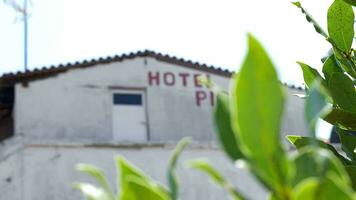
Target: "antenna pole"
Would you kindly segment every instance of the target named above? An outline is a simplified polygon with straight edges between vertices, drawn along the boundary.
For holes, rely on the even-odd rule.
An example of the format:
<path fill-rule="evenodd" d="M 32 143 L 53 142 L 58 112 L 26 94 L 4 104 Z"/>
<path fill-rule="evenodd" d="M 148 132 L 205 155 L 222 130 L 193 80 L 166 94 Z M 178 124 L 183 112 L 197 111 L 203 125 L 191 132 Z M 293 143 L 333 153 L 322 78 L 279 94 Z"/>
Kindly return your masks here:
<path fill-rule="evenodd" d="M 28 69 L 28 23 L 27 8 L 28 4 L 27 6 L 27 0 L 24 0 L 24 10 L 23 14 L 24 18 L 24 68 L 26 72 Z"/>

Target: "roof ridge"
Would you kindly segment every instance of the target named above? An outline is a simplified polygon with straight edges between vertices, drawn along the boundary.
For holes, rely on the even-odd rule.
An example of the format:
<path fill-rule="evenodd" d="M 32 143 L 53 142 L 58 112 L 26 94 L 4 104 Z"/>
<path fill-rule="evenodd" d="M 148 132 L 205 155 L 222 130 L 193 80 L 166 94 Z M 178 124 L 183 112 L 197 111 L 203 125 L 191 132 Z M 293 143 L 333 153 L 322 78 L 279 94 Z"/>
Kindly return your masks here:
<path fill-rule="evenodd" d="M 206 71 L 214 74 L 223 76 L 227 77 L 231 77 L 234 72 L 227 69 L 223 69 L 222 67 L 217 67 L 213 65 L 209 65 L 180 57 L 181 58 L 167 54 L 162 54 L 162 53 L 147 49 L 132 52 L 119 54 L 115 54 L 110 56 L 94 58 L 90 59 L 84 59 L 81 61 L 68 62 L 64 64 L 62 63 L 56 65 L 44 66 L 39 68 L 37 67 L 31 70 L 23 71 L 18 71 L 14 73 L 5 73 L 0 77 L 0 81 L 8 85 L 14 84 L 18 82 L 24 82 L 38 79 L 45 78 L 59 74 L 75 68 L 84 68 L 101 64 L 106 64 L 114 62 L 121 62 L 125 60 L 140 57 L 151 57 L 157 60 L 186 67 L 198 70 Z M 282 83 L 288 87 L 303 90 L 303 87 L 298 87 L 293 85 L 291 86 L 285 83 Z"/>

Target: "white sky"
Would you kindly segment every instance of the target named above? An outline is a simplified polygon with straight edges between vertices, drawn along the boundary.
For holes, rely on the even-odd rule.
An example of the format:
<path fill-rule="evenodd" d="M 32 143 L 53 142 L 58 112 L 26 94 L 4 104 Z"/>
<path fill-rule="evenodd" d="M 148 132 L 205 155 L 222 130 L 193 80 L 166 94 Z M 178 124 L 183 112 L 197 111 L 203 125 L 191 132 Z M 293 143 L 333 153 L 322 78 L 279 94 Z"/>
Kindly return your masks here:
<path fill-rule="evenodd" d="M 32 0 L 32 15 L 29 21 L 29 64 L 30 68 L 46 66 L 118 54 L 147 49 L 234 70 L 238 69 L 246 50 L 246 33 L 251 32 L 262 42 L 272 57 L 277 67 L 282 81 L 290 84 L 301 85 L 303 81 L 301 72 L 295 61 L 304 61 L 312 66 L 320 69 L 320 59 L 330 48 L 327 42 L 315 32 L 312 26 L 308 24 L 298 8 L 292 5 L 289 0 L 249 0 L 245 1 L 235 0 L 134 0 Z M 0 73 L 23 70 L 23 24 L 19 21 L 15 23 L 14 19 L 19 16 L 11 8 L 0 3 Z M 326 11 L 332 0 L 305 0 L 301 1 L 306 9 L 326 28 Z"/>
<path fill-rule="evenodd" d="M 320 67 L 320 59 L 330 47 L 322 37 L 316 34 L 312 26 L 308 24 L 298 9 L 291 4 L 289 0 L 251 0 L 245 1 L 231 0 L 97 0 L 33 0 L 32 15 L 29 21 L 29 64 L 31 68 L 82 60 L 146 49 L 148 49 L 234 70 L 239 66 L 245 53 L 246 32 L 251 32 L 259 38 L 269 52 L 277 66 L 282 81 L 301 86 L 302 80 L 302 74 L 295 61 L 303 61 L 315 67 Z M 0 65 L 0 73 L 12 71 L 22 70 L 23 60 L 23 26 L 21 21 L 14 23 L 17 14 L 10 8 L 0 3 Z M 303 4 L 324 27 L 326 23 L 326 11 L 332 0 L 303 0 Z"/>

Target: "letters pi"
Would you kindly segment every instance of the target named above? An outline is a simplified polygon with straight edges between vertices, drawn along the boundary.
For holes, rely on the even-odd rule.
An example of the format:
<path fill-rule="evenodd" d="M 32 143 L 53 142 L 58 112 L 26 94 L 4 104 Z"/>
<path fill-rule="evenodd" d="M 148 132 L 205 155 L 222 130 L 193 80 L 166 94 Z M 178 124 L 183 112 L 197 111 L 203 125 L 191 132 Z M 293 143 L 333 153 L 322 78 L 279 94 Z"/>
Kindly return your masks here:
<path fill-rule="evenodd" d="M 204 92 L 203 87 L 199 82 L 197 78 L 203 74 L 194 74 L 179 72 L 181 73 L 166 72 L 162 73 L 158 72 L 148 72 L 148 81 L 150 86 L 158 86 L 162 85 L 169 86 L 176 86 L 176 85 L 184 87 L 193 87 L 197 88 L 197 91 L 195 91 L 195 95 L 196 103 L 197 106 L 201 106 L 204 101 L 209 101 L 209 103 L 212 107 L 214 105 L 215 101 L 214 93 L 210 91 L 205 91 Z M 208 77 L 209 79 L 209 75 L 205 75 Z"/>

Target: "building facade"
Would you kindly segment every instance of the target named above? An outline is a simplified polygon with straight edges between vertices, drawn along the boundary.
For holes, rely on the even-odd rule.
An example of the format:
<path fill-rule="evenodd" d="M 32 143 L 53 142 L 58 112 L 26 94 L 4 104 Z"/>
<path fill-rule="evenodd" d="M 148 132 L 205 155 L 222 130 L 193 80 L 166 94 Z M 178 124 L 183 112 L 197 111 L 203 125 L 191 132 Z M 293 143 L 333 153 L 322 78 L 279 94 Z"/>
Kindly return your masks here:
<path fill-rule="evenodd" d="M 71 182 L 89 180 L 74 170 L 74 164 L 81 162 L 95 164 L 106 170 L 111 178 L 116 174 L 113 159 L 114 154 L 122 154 L 160 181 L 165 182 L 164 176 L 170 152 L 174 143 L 183 137 L 190 136 L 194 142 L 182 155 L 182 160 L 198 157 L 207 157 L 240 187 L 247 192 L 253 191 L 259 197 L 263 197 L 267 194 L 244 170 L 236 169 L 220 151 L 215 141 L 214 125 L 212 119 L 212 114 L 215 102 L 214 94 L 199 83 L 198 77 L 204 75 L 208 77 L 224 90 L 229 91 L 232 72 L 150 51 L 144 51 L 130 54 L 48 68 L 15 74 L 6 74 L 2 76 L 1 105 L 2 122 L 0 122 L 0 130 L 4 131 L 0 154 L 0 195 L 0 199 L 42 200 L 49 199 L 81 199 L 80 193 L 70 187 Z M 290 134 L 306 135 L 307 129 L 303 117 L 303 101 L 292 94 L 304 94 L 303 89 L 286 86 L 285 91 L 287 99 L 281 131 L 281 135 Z M 182 199 L 220 199 L 223 192 L 206 181 L 197 181 L 208 179 L 201 174 L 179 167 L 179 173 L 184 183 L 182 190 Z M 116 180 L 111 180 L 113 187 Z"/>

